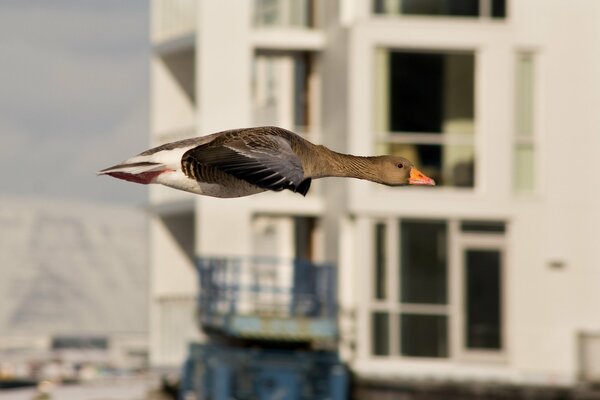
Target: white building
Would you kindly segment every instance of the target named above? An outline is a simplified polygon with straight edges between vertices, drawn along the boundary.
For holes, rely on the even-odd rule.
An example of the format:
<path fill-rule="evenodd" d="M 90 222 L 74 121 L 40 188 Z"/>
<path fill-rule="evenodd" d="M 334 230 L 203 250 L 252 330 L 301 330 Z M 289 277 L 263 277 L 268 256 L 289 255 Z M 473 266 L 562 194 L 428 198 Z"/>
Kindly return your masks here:
<path fill-rule="evenodd" d="M 336 261 L 339 267 L 341 352 L 360 378 L 423 379 L 541 384 L 572 384 L 581 379 L 599 379 L 600 283 L 600 222 L 597 156 L 600 94 L 600 2 L 585 0 L 453 0 L 441 1 L 375 0 L 246 0 L 154 0 L 152 32 L 152 144 L 234 128 L 269 124 L 289 128 L 335 150 L 361 155 L 391 153 L 406 155 L 440 184 L 434 188 L 391 188 L 359 180 L 327 179 L 315 182 L 307 198 L 291 193 L 267 193 L 245 198 L 224 200 L 191 195 L 160 187 L 151 187 L 151 360 L 156 365 L 178 365 L 184 359 L 185 343 L 199 334 L 193 317 L 197 278 L 193 264 L 194 255 L 246 256 L 254 254 Z"/>

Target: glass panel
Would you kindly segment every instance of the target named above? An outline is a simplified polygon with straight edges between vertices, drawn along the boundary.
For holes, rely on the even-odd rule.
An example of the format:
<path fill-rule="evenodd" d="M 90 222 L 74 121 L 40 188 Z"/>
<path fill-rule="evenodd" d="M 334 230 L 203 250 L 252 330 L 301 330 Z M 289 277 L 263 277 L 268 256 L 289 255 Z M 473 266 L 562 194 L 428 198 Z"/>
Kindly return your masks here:
<path fill-rule="evenodd" d="M 534 153 L 533 145 L 529 144 L 517 144 L 515 148 L 514 186 L 516 191 L 521 192 L 532 192 L 535 187 L 535 176 Z"/>
<path fill-rule="evenodd" d="M 441 186 L 474 187 L 475 148 L 471 143 L 475 129 L 475 113 L 474 100 L 475 86 L 474 79 L 475 58 L 473 53 L 442 53 L 393 51 L 383 48 L 375 51 L 375 100 L 374 121 L 377 132 L 382 135 L 379 139 L 382 143 L 379 149 L 380 153 L 400 155 L 409 158 Z M 428 144 L 419 144 L 419 134 L 428 134 L 427 138 Z M 448 143 L 455 143 L 459 140 L 466 144 L 445 144 L 444 134 L 448 136 Z M 401 138 L 409 139 L 406 135 L 411 135 L 408 143 L 399 143 Z M 437 144 L 436 136 L 440 137 Z"/>
<path fill-rule="evenodd" d="M 404 303 L 439 304 L 447 304 L 447 227 L 445 222 L 412 221 L 402 221 L 400 224 L 401 234 L 400 301 Z"/>
<path fill-rule="evenodd" d="M 294 126 L 299 128 L 301 132 L 306 131 L 309 124 L 309 84 L 310 66 L 311 66 L 309 53 L 300 53 L 294 56 L 294 97 L 293 101 L 294 113 Z"/>
<path fill-rule="evenodd" d="M 533 135 L 533 115 L 534 93 L 534 68 L 532 55 L 528 53 L 517 54 L 515 103 L 516 108 L 515 113 L 515 128 L 517 136 L 525 137 L 529 137 Z"/>
<path fill-rule="evenodd" d="M 386 275 L 387 261 L 386 257 L 387 249 L 386 243 L 387 235 L 386 225 L 383 223 L 378 223 L 375 227 L 375 283 L 374 281 L 375 298 L 379 300 L 387 298 L 387 293 L 386 289 L 387 285 L 387 273 Z"/>
<path fill-rule="evenodd" d="M 376 107 L 386 107 L 387 112 L 376 110 L 378 128 L 386 132 L 474 134 L 474 55 L 461 53 L 434 53 L 379 50 L 376 54 L 376 74 L 388 74 L 386 79 L 376 78 L 377 82 Z M 389 53 L 386 58 L 381 52 Z M 381 120 L 384 115 L 387 120 Z"/>
<path fill-rule="evenodd" d="M 428 15 L 451 16 L 470 16 L 475 17 L 479 15 L 479 0 L 375 0 L 374 5 L 374 9 L 375 13 L 384 14 Z"/>
<path fill-rule="evenodd" d="M 379 150 L 384 154 L 391 154 L 405 157 L 414 162 L 423 173 L 435 180 L 438 186 L 473 187 L 475 184 L 475 160 L 474 147 L 467 145 L 445 145 L 405 144 L 397 144 L 393 143 L 381 145 Z"/>
<path fill-rule="evenodd" d="M 279 0 L 255 0 L 254 5 L 255 26 L 275 26 L 281 24 L 280 18 L 281 16 L 279 12 Z"/>
<path fill-rule="evenodd" d="M 464 232 L 492 233 L 505 233 L 505 223 L 501 221 L 461 221 L 460 226 L 460 230 Z"/>
<path fill-rule="evenodd" d="M 313 26 L 313 0 L 254 0 L 254 24 L 258 27 L 284 27 L 288 26 L 293 27 L 309 27 Z"/>
<path fill-rule="evenodd" d="M 259 54 L 254 57 L 253 70 L 253 102 L 255 121 L 255 125 L 278 125 L 280 112 L 280 101 L 279 97 L 280 87 L 280 78 L 281 74 L 279 58 L 274 56 Z"/>
<path fill-rule="evenodd" d="M 314 261 L 314 237 L 316 225 L 316 218 L 310 217 L 295 217 L 294 220 L 295 257 L 297 260 Z"/>
<path fill-rule="evenodd" d="M 506 1 L 504 0 L 492 0 L 492 17 L 497 18 L 505 18 L 506 14 Z"/>
<path fill-rule="evenodd" d="M 374 312 L 372 315 L 372 351 L 373 355 L 390 355 L 389 330 L 389 314 L 381 312 Z"/>
<path fill-rule="evenodd" d="M 431 315 L 401 314 L 400 323 L 401 340 L 400 347 L 402 355 L 420 357 L 448 357 L 448 334 L 447 330 L 448 320 L 447 316 L 443 315 Z"/>
<path fill-rule="evenodd" d="M 466 257 L 466 347 L 473 349 L 501 349 L 501 339 L 501 289 L 500 254 L 499 250 L 466 250 Z"/>

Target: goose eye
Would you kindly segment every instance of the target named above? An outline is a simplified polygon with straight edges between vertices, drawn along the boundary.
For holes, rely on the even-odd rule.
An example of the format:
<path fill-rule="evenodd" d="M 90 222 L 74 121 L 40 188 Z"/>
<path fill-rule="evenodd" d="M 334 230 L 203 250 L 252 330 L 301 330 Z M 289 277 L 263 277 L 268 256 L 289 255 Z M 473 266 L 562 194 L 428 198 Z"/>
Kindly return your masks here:
<path fill-rule="evenodd" d="M 405 166 L 401 163 L 399 163 L 395 165 L 397 166 L 397 167 L 401 169 Z"/>

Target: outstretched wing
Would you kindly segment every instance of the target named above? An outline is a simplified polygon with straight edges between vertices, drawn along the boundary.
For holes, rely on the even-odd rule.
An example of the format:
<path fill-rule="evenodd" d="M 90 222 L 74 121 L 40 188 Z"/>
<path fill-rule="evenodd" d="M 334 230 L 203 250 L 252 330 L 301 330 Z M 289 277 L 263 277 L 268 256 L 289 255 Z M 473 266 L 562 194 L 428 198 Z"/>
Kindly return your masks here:
<path fill-rule="evenodd" d="M 219 143 L 213 142 L 195 147 L 186 152 L 182 158 L 183 171 L 193 169 L 198 172 L 203 166 L 212 167 L 252 184 L 265 189 L 277 191 L 288 189 L 305 195 L 310 185 L 310 180 L 304 178 L 304 173 L 300 159 L 293 151 L 288 141 L 282 137 L 269 135 L 255 135 L 248 137 L 239 137 L 232 140 Z"/>

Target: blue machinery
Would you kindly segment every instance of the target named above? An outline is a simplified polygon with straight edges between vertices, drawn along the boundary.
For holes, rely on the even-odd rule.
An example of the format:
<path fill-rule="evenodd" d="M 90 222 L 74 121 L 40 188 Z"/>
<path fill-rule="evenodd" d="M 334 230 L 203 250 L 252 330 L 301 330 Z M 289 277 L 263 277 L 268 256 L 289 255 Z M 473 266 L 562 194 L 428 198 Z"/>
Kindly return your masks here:
<path fill-rule="evenodd" d="M 327 264 L 320 265 L 303 261 L 283 261 L 269 258 L 198 258 L 197 264 L 200 280 L 200 289 L 198 301 L 198 324 L 212 339 L 206 344 L 191 344 L 183 375 L 181 399 L 224 400 L 228 399 L 287 400 L 323 399 L 340 400 L 348 398 L 348 374 L 335 351 L 310 350 L 313 345 L 334 347 L 337 339 L 336 281 L 335 266 Z"/>

